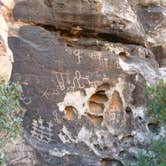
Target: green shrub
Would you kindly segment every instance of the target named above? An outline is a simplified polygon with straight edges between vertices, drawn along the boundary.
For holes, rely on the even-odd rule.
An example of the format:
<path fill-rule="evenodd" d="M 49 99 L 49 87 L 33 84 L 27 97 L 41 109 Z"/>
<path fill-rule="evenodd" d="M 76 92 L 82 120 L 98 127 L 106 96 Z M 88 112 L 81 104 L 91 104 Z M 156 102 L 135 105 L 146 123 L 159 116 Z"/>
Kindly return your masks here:
<path fill-rule="evenodd" d="M 166 82 L 165 84 L 163 80 L 161 80 L 157 82 L 153 85 L 148 85 L 146 88 L 147 95 L 146 97 L 147 111 L 147 115 L 146 113 L 147 120 L 152 120 L 154 121 L 165 129 L 166 129 Z M 136 166 L 166 166 L 166 136 L 162 136 L 164 137 L 160 137 L 160 139 L 156 140 L 152 139 L 149 144 L 149 145 L 146 149 L 146 153 L 148 154 L 142 153 L 139 154 L 138 153 Z M 126 164 L 126 165 L 130 166 L 131 165 L 130 163 Z M 153 154 L 154 155 L 149 155 L 149 153 Z"/>
<path fill-rule="evenodd" d="M 9 83 L 7 84 L 1 84 L 0 87 L 0 164 L 2 161 L 4 157 L 5 159 L 5 156 L 3 154 L 3 149 L 6 143 L 17 136 L 17 135 L 21 133 L 22 129 L 22 116 L 20 115 L 20 111 L 19 98 L 21 97 L 22 89 L 20 85 L 16 83 Z"/>
<path fill-rule="evenodd" d="M 146 102 L 147 106 L 147 118 L 151 120 L 152 119 L 158 123 L 159 123 L 159 125 L 165 128 L 166 126 L 166 83 L 162 80 L 160 80 L 153 85 L 148 85 L 146 89 L 147 94 L 147 98 Z M 151 152 L 154 153 L 154 157 L 148 157 L 143 154 L 139 154 L 138 159 L 137 165 L 140 166 L 166 166 L 166 154 L 165 156 L 166 150 L 166 136 L 164 136 L 157 140 L 151 140 L 149 145 L 148 149 L 146 149 L 147 152 Z"/>
<path fill-rule="evenodd" d="M 147 92 L 147 114 L 148 118 L 152 118 L 157 121 L 162 125 L 166 125 L 166 83 L 163 83 L 165 82 L 161 80 L 156 83 L 157 84 L 147 86 L 146 90 Z"/>
<path fill-rule="evenodd" d="M 149 158 L 142 153 L 141 152 L 138 156 L 138 159 L 137 166 L 152 166 L 153 165 L 151 160 L 149 159 L 151 158 Z"/>
<path fill-rule="evenodd" d="M 150 150 L 154 152 L 155 155 L 154 162 L 155 163 L 159 166 L 166 166 L 166 153 L 165 155 L 166 151 L 166 137 L 162 138 L 158 140 L 152 140 L 150 146 Z"/>

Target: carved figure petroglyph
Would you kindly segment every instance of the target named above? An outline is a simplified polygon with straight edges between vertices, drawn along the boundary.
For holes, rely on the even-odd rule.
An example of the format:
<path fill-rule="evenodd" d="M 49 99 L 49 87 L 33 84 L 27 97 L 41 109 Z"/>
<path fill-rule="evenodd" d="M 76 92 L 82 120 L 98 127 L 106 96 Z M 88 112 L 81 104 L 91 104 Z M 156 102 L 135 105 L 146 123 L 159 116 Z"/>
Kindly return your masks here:
<path fill-rule="evenodd" d="M 77 64 L 81 64 L 81 58 L 82 58 L 80 54 L 80 50 L 78 49 L 77 49 L 73 51 L 73 53 L 77 58 Z"/>
<path fill-rule="evenodd" d="M 59 87 L 61 91 L 65 90 L 65 85 L 63 75 L 62 73 L 58 73 L 57 71 L 56 75 L 56 79 Z"/>
<path fill-rule="evenodd" d="M 39 140 L 40 141 L 41 141 L 48 144 L 49 142 L 53 141 L 52 136 L 53 136 L 52 129 L 53 125 L 52 121 L 47 122 L 47 124 L 48 125 L 44 126 L 44 120 L 40 118 L 37 120 L 34 119 L 32 123 L 32 128 L 31 132 L 32 136 Z"/>
<path fill-rule="evenodd" d="M 80 71 L 76 70 L 75 72 L 75 76 L 73 80 L 73 89 L 80 88 L 78 89 L 84 88 L 84 85 L 82 85 L 83 82 L 87 82 L 88 86 L 89 84 L 89 79 L 86 77 L 82 77 Z"/>

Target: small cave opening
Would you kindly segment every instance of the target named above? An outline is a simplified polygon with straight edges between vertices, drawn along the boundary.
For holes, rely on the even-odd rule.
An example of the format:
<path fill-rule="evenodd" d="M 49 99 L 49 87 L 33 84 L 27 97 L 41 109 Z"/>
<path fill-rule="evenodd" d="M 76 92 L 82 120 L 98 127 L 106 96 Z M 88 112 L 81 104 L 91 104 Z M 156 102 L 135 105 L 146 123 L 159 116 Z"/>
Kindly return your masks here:
<path fill-rule="evenodd" d="M 128 105 L 125 110 L 127 114 L 132 114 L 132 110 Z"/>
<path fill-rule="evenodd" d="M 103 158 L 101 162 L 102 166 L 124 166 L 121 161 L 120 161 L 116 159 L 104 158 L 104 160 Z"/>
<path fill-rule="evenodd" d="M 154 122 L 149 123 L 147 124 L 148 128 L 152 133 L 157 134 L 160 132 L 160 128 L 159 123 L 155 122 L 157 123 Z"/>
<path fill-rule="evenodd" d="M 78 117 L 78 113 L 76 108 L 72 106 L 66 106 L 64 110 L 64 119 L 72 121 L 70 120 L 76 120 Z"/>

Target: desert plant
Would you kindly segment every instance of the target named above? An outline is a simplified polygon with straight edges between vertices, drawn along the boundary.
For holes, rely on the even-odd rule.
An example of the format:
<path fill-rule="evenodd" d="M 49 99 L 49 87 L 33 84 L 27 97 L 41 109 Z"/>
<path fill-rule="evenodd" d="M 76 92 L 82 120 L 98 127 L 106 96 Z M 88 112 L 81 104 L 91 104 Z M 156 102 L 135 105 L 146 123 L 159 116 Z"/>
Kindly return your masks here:
<path fill-rule="evenodd" d="M 147 112 L 146 114 L 147 120 L 153 120 L 156 122 L 165 129 L 166 127 L 166 84 L 163 80 L 159 80 L 159 81 L 152 85 L 148 85 L 146 88 L 147 96 L 146 95 Z M 159 138 L 154 140 L 149 137 L 151 139 L 149 143 L 149 145 L 144 152 L 145 153 L 139 153 L 137 157 L 137 161 L 136 166 L 166 166 L 166 154 L 165 156 L 166 150 L 166 136 L 163 135 L 163 136 Z M 130 162 L 125 165 L 130 166 Z M 148 153 L 154 154 L 152 155 L 148 155 Z"/>
<path fill-rule="evenodd" d="M 0 164 L 4 158 L 3 148 L 7 142 L 14 138 L 19 134 L 21 133 L 22 129 L 22 116 L 19 114 L 20 110 L 19 99 L 21 95 L 22 90 L 21 86 L 17 83 L 10 83 L 6 84 L 0 84 Z"/>
<path fill-rule="evenodd" d="M 166 84 L 163 80 L 159 80 L 156 84 L 147 86 L 146 90 L 147 92 L 147 101 L 146 99 L 147 107 L 147 116 L 148 118 L 152 118 L 157 121 L 162 125 L 166 125 Z"/>
<path fill-rule="evenodd" d="M 165 128 L 166 126 L 166 84 L 163 80 L 159 80 L 153 85 L 148 85 L 146 89 L 147 94 L 147 98 L 146 102 L 147 106 L 147 119 L 152 119 L 157 122 L 159 123 L 159 125 Z M 152 152 L 154 155 L 155 156 L 151 158 L 146 156 L 143 154 L 139 155 L 137 165 L 139 166 L 143 165 L 146 166 L 166 166 L 166 154 L 165 156 L 166 148 L 166 136 L 162 136 L 164 137 L 160 137 L 160 139 L 154 140 L 153 139 L 151 140 L 148 148 L 146 151 L 148 152 Z"/>

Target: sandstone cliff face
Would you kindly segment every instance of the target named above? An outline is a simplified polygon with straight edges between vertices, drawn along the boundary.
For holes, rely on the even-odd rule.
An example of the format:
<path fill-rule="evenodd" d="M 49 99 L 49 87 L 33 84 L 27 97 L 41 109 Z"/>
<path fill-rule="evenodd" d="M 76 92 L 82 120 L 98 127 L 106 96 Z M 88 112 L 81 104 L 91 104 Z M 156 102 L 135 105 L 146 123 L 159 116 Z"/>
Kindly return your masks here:
<path fill-rule="evenodd" d="M 86 0 L 72 1 L 64 0 L 60 1 L 56 0 L 16 0 L 14 1 L 1 1 L 0 5 L 7 8 L 8 13 L 4 16 L 7 21 L 9 30 L 7 48 L 12 50 L 15 61 L 12 79 L 21 83 L 23 87 L 24 93 L 21 100 L 24 107 L 28 110 L 24 118 L 24 136 L 26 140 L 34 149 L 37 153 L 36 160 L 37 165 L 50 166 L 79 166 L 83 165 L 92 166 L 123 165 L 128 160 L 134 164 L 136 160 L 136 154 L 145 147 L 148 141 L 148 134 L 149 130 L 144 116 L 145 106 L 145 86 L 146 82 L 154 83 L 155 80 L 159 78 L 158 66 L 155 57 L 161 65 L 166 64 L 162 61 L 165 57 L 165 40 L 164 36 L 165 30 L 165 1 L 147 1 L 142 2 L 134 0 L 125 1 L 99 0 L 94 0 L 90 1 Z M 36 164 L 24 161 L 15 162 L 15 166 L 22 162 L 26 165 L 34 165 Z M 4 39 L 7 40 L 7 33 Z"/>
<path fill-rule="evenodd" d="M 8 27 L 4 17 L 5 13 L 5 8 L 4 10 L 3 6 L 0 6 L 0 81 L 9 81 L 11 74 L 12 70 L 13 56 L 12 52 L 9 47 L 8 44 Z"/>

